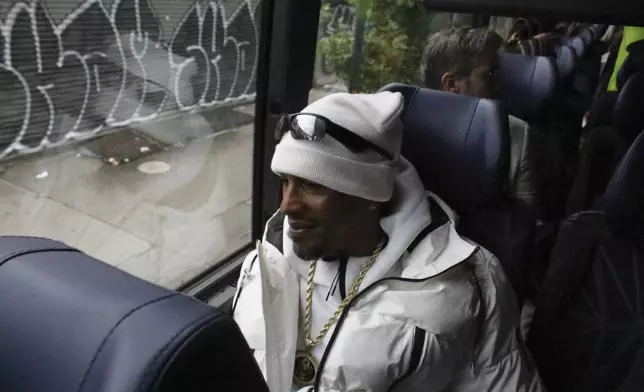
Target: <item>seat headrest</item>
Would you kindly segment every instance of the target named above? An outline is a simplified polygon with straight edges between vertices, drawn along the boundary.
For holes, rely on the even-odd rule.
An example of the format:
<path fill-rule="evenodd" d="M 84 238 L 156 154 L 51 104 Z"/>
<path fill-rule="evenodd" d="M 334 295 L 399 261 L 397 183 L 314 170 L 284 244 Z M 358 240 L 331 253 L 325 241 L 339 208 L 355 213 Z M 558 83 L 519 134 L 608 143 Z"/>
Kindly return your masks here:
<path fill-rule="evenodd" d="M 556 55 L 556 64 L 558 72 L 560 82 L 567 80 L 573 73 L 576 67 L 576 61 L 577 61 L 574 49 L 568 46 L 564 45 L 560 45 L 555 49 Z"/>
<path fill-rule="evenodd" d="M 606 25 L 596 24 L 595 24 L 590 27 L 593 31 L 595 35 L 595 38 L 596 40 L 600 38 L 605 34 L 606 30 L 608 28 Z"/>
<path fill-rule="evenodd" d="M 218 310 L 189 297 L 155 286 L 55 241 L 28 237 L 0 237 L 0 329 L 0 391 L 153 392 L 185 391 L 190 392 L 222 391 L 268 391 L 258 367 L 242 334 L 233 320 Z"/>
<path fill-rule="evenodd" d="M 402 153 L 415 167 L 426 188 L 441 197 L 459 214 L 465 215 L 480 206 L 499 201 L 505 197 L 508 177 L 510 144 L 507 115 L 500 102 L 394 83 L 384 87 L 379 91 L 392 91 L 402 93 L 405 99 L 405 108 L 402 116 L 404 131 Z"/>
<path fill-rule="evenodd" d="M 583 39 L 579 36 L 574 36 L 576 37 L 571 37 L 564 40 L 564 45 L 573 48 L 576 56 L 578 57 L 576 58 L 583 58 L 585 54 L 586 48 L 587 46 Z"/>
<path fill-rule="evenodd" d="M 623 236 L 643 240 L 644 236 L 644 184 L 644 138 L 644 132 L 641 132 L 622 159 L 618 167 L 615 171 L 608 185 L 605 193 L 601 201 L 600 208 L 604 211 L 607 222 L 613 230 Z"/>
<path fill-rule="evenodd" d="M 579 35 L 579 36 L 583 41 L 586 47 L 590 46 L 594 43 L 595 39 L 594 31 L 590 28 L 586 28 L 585 27 Z"/>
<path fill-rule="evenodd" d="M 511 53 L 504 53 L 501 57 L 499 71 L 499 83 L 501 95 L 501 100 L 510 114 L 525 120 L 539 116 L 543 104 L 553 96 L 557 88 L 558 76 L 556 66 L 553 59 L 543 56 L 527 56 Z"/>
<path fill-rule="evenodd" d="M 590 25 L 592 26 L 588 27 L 588 31 L 590 32 L 592 40 L 590 41 L 593 43 L 597 41 L 600 37 L 598 27 L 597 29 L 594 25 Z"/>
<path fill-rule="evenodd" d="M 644 108 L 642 104 L 644 101 L 644 72 L 639 72 L 631 76 L 618 93 L 613 112 L 613 123 L 620 136 L 625 142 L 630 143 L 639 133 L 644 127 Z"/>

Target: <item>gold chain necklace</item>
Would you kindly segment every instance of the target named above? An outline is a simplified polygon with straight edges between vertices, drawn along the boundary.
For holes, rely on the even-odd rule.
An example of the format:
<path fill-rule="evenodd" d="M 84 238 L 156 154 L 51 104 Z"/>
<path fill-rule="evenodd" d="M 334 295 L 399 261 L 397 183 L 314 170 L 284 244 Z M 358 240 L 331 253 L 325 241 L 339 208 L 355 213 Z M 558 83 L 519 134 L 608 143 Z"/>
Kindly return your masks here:
<path fill-rule="evenodd" d="M 294 382 L 298 387 L 310 386 L 314 382 L 318 369 L 319 364 L 310 352 L 324 337 L 342 313 L 347 304 L 355 297 L 364 278 L 382 250 L 385 242 L 383 239 L 378 245 L 369 259 L 360 272 L 350 289 L 348 294 L 338 307 L 334 313 L 325 324 L 317 336 L 311 340 L 312 316 L 312 296 L 313 280 L 316 269 L 317 261 L 310 261 L 307 283 L 305 317 L 304 323 L 305 335 L 306 349 L 296 353 L 294 375 Z"/>

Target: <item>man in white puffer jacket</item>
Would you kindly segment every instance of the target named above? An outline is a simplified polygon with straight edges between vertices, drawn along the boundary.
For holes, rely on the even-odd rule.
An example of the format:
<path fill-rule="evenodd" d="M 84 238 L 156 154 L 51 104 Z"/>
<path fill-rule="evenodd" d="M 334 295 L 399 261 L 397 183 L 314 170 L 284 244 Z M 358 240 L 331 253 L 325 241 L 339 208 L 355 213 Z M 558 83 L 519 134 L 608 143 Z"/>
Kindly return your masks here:
<path fill-rule="evenodd" d="M 244 262 L 233 304 L 233 314 L 254 353 L 271 391 L 358 392 L 510 391 L 535 392 L 544 391 L 538 375 L 518 333 L 519 313 L 514 294 L 495 256 L 457 234 L 454 213 L 436 196 L 426 194 L 415 169 L 400 153 L 403 127 L 399 118 L 403 108 L 403 97 L 398 93 L 384 92 L 376 94 L 331 94 L 309 105 L 300 113 L 285 117 L 278 130 L 284 134 L 274 153 L 271 169 L 283 178 L 283 197 L 280 209 L 267 223 L 264 238 Z"/>

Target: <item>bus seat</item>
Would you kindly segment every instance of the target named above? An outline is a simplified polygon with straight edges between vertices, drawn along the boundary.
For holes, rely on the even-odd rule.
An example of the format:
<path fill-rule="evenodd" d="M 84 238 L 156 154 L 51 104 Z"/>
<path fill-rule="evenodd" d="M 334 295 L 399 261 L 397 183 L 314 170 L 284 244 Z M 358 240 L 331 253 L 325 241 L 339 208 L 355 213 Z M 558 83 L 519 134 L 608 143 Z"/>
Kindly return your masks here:
<path fill-rule="evenodd" d="M 380 90 L 401 92 L 405 98 L 405 108 L 403 115 L 404 132 L 402 153 L 416 168 L 426 188 L 435 193 L 454 209 L 459 216 L 458 231 L 486 248 L 498 257 L 519 298 L 524 294 L 531 266 L 532 246 L 534 242 L 535 219 L 531 208 L 511 198 L 508 194 L 507 185 L 509 177 L 510 145 L 507 113 L 498 101 L 488 100 L 401 84 L 389 84 Z"/>
<path fill-rule="evenodd" d="M 599 29 L 594 25 L 592 25 L 588 27 L 588 30 L 590 34 L 591 40 L 592 43 L 596 43 L 599 39 L 601 37 L 599 34 Z"/>
<path fill-rule="evenodd" d="M 544 103 L 548 101 L 556 91 L 558 78 L 556 66 L 551 58 L 543 56 L 527 56 L 510 53 L 504 53 L 501 58 L 499 70 L 499 83 L 501 100 L 509 113 L 526 121 L 539 116 Z"/>
<path fill-rule="evenodd" d="M 644 234 L 644 196 L 644 152 L 644 132 L 640 132 L 625 155 L 613 176 L 602 199 L 599 204 L 599 208 L 605 212 L 607 224 L 613 232 L 627 239 L 631 239 L 640 246 L 643 244 Z"/>
<path fill-rule="evenodd" d="M 590 27 L 592 29 L 596 40 L 600 39 L 605 33 L 608 27 L 605 25 L 597 24 L 595 24 Z"/>
<path fill-rule="evenodd" d="M 644 133 L 641 133 L 625 155 L 614 174 L 596 211 L 587 211 L 574 214 L 563 223 L 553 254 L 550 268 L 544 281 L 527 342 L 548 391 L 556 392 L 619 391 L 644 391 L 644 333 L 641 310 L 644 306 L 644 293 L 641 289 L 644 283 L 644 179 Z"/>
<path fill-rule="evenodd" d="M 597 127 L 604 126 L 611 126 L 613 123 L 613 115 L 615 103 L 618 95 L 617 91 L 603 91 L 596 95 L 588 112 L 587 123 L 584 129 L 589 129 L 591 130 Z"/>
<path fill-rule="evenodd" d="M 566 141 L 571 145 L 570 149 L 576 149 L 578 145 L 572 138 L 567 122 L 561 121 L 558 110 L 552 103 L 558 90 L 557 70 L 553 58 L 537 56 L 524 56 L 512 54 L 504 54 L 501 59 L 499 77 L 501 99 L 510 114 L 520 118 L 529 124 L 528 135 L 529 170 L 536 189 L 536 202 L 532 203 L 539 217 L 546 222 L 563 218 L 564 207 L 568 194 L 569 180 L 567 176 Z M 547 255 L 541 258 L 547 260 Z"/>
<path fill-rule="evenodd" d="M 597 86 L 591 100 L 591 104 L 587 114 L 587 120 L 585 128 L 590 130 L 600 126 L 608 126 L 612 125 L 612 116 L 614 105 L 617 95 L 617 91 L 608 90 L 608 87 L 618 55 L 619 46 L 608 46 L 609 53 L 604 65 L 602 67 L 600 59 L 600 73 L 597 82 Z"/>
<path fill-rule="evenodd" d="M 617 96 L 614 106 L 613 117 L 613 123 L 621 139 L 630 144 L 644 127 L 644 108 L 642 104 L 644 101 L 644 72 L 640 72 L 632 75 L 624 85 Z"/>
<path fill-rule="evenodd" d="M 556 62 L 559 79 L 560 83 L 567 81 L 573 73 L 576 67 L 576 59 L 574 49 L 565 45 L 561 45 L 556 48 Z"/>
<path fill-rule="evenodd" d="M 607 27 L 606 25 L 596 24 L 594 24 L 590 26 L 590 31 L 591 29 L 594 39 L 595 43 L 596 42 L 602 38 L 606 31 Z"/>
<path fill-rule="evenodd" d="M 578 36 L 574 36 L 576 37 L 571 37 L 564 40 L 564 45 L 571 47 L 574 51 L 577 58 L 580 59 L 584 57 L 587 48 L 586 44 L 582 38 Z"/>
<path fill-rule="evenodd" d="M 568 174 L 568 149 L 576 149 L 578 145 L 575 141 L 568 122 L 561 119 L 559 107 L 554 105 L 561 90 L 556 61 L 550 57 L 532 56 L 520 56 L 512 54 L 504 54 L 501 59 L 499 77 L 501 99 L 509 113 L 526 121 L 530 125 L 527 131 L 528 145 L 529 173 L 535 188 L 535 197 L 530 205 L 543 223 L 537 228 L 534 258 L 539 261 L 533 265 L 540 268 L 534 271 L 533 276 L 537 283 L 545 270 L 545 265 L 556 236 L 556 226 L 554 221 L 563 218 L 570 180 Z M 564 46 L 563 53 L 569 53 L 572 68 L 576 60 L 572 49 Z"/>
<path fill-rule="evenodd" d="M 0 344 L 0 391 L 46 392 L 50 391 L 107 392 L 145 392 L 268 391 L 258 367 L 240 331 L 233 320 L 218 310 L 189 297 L 155 286 L 56 241 L 41 238 L 0 236 Z"/>
<path fill-rule="evenodd" d="M 562 41 L 563 45 L 557 49 L 557 66 L 560 72 L 560 88 L 557 94 L 555 107 L 556 116 L 567 123 L 567 127 L 575 133 L 573 139 L 579 138 L 576 135 L 580 133 L 582 120 L 585 113 L 590 105 L 593 92 L 593 78 L 589 73 L 590 65 L 591 61 L 586 56 L 588 49 L 584 41 L 580 36 L 566 38 Z M 578 148 L 578 140 L 572 140 L 573 144 Z"/>
<path fill-rule="evenodd" d="M 383 87 L 380 91 L 390 91 L 401 92 L 405 99 L 405 107 L 402 117 L 405 128 L 403 140 L 402 153 L 416 168 L 426 187 L 441 197 L 453 208 L 460 213 L 503 199 L 508 179 L 510 145 L 507 115 L 498 102 L 402 84 L 393 83 Z M 446 170 L 436 170 L 440 167 Z"/>
<path fill-rule="evenodd" d="M 583 40 L 586 47 L 587 48 L 594 44 L 595 40 L 595 38 L 594 33 L 590 27 L 582 30 L 582 31 L 579 35 L 579 37 Z"/>
<path fill-rule="evenodd" d="M 586 49 L 587 47 L 586 64 L 585 70 L 588 75 L 588 82 L 590 89 L 588 94 L 590 100 L 597 86 L 602 67 L 602 57 L 605 51 L 605 46 L 600 45 L 599 38 L 596 31 L 591 26 L 585 29 L 582 33 L 582 38 L 587 42 Z M 587 105 L 591 105 L 589 101 Z"/>
<path fill-rule="evenodd" d="M 584 145 L 581 151 L 579 164 L 567 202 L 567 210 L 569 214 L 589 209 L 605 190 L 609 180 L 615 169 L 635 138 L 644 128 L 644 113 L 641 108 L 641 102 L 644 102 L 644 73 L 639 73 L 632 76 L 617 95 L 613 109 L 612 126 L 603 126 L 594 128 L 588 132 Z"/>
<path fill-rule="evenodd" d="M 573 88 L 581 94 L 584 100 L 584 106 L 591 103 L 585 101 L 591 98 L 593 91 L 593 73 L 599 73 L 601 58 L 601 54 L 594 53 L 593 48 L 594 42 L 590 32 L 585 28 L 578 36 L 569 38 L 564 43 L 573 48 L 579 61 L 577 71 L 573 80 Z M 588 108 L 584 107 L 584 110 Z"/>

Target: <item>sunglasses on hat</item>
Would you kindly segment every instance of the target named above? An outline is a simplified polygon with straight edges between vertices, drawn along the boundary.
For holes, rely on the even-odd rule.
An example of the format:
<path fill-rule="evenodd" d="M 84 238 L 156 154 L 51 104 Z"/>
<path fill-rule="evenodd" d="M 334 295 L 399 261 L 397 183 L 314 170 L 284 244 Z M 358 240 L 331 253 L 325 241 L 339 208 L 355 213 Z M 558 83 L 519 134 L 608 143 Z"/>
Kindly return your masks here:
<path fill-rule="evenodd" d="M 393 156 L 384 149 L 361 137 L 321 115 L 308 113 L 296 113 L 282 116 L 277 126 L 276 135 L 279 141 L 286 132 L 290 132 L 291 137 L 296 140 L 301 140 L 318 141 L 323 139 L 327 134 L 342 144 L 350 150 L 357 153 L 362 152 L 368 149 L 374 150 L 390 160 L 394 160 Z"/>

